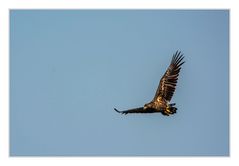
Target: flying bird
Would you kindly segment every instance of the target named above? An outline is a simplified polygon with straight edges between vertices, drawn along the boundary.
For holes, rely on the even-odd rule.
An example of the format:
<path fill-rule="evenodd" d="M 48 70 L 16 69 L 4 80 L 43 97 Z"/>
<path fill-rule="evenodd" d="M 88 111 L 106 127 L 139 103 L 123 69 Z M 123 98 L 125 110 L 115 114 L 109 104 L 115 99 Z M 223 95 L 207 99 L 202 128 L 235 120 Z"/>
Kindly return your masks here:
<path fill-rule="evenodd" d="M 177 51 L 173 56 L 170 64 L 165 73 L 161 79 L 155 95 L 152 101 L 148 103 L 146 103 L 143 107 L 135 108 L 123 111 L 119 111 L 118 109 L 114 108 L 115 111 L 119 113 L 125 114 L 132 113 L 161 113 L 166 116 L 176 113 L 177 108 L 175 107 L 176 103 L 170 103 L 172 97 L 175 91 L 177 82 L 181 68 L 181 66 L 185 63 L 183 54 L 182 55 L 180 51 Z"/>

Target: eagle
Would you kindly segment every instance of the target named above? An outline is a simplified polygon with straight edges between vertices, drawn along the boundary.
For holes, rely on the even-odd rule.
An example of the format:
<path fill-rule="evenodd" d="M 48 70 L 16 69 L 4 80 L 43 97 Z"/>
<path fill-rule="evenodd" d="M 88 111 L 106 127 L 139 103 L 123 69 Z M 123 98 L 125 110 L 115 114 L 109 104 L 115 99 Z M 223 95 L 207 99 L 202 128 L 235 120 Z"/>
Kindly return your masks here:
<path fill-rule="evenodd" d="M 181 68 L 181 66 L 186 62 L 182 60 L 185 58 L 181 52 L 182 51 L 176 51 L 171 60 L 171 62 L 165 73 L 161 79 L 155 95 L 152 101 L 148 103 L 146 103 L 143 107 L 135 108 L 123 111 L 119 111 L 118 109 L 114 108 L 115 111 L 122 114 L 135 113 L 161 113 L 166 116 L 176 113 L 177 109 L 176 106 L 175 108 L 176 103 L 170 103 L 172 97 L 175 91 L 177 82 Z"/>

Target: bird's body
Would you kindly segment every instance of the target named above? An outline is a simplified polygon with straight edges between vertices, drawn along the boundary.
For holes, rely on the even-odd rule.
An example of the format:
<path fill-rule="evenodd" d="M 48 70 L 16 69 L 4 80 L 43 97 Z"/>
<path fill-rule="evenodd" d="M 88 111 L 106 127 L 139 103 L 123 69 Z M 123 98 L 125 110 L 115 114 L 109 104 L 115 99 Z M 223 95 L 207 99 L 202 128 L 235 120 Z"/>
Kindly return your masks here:
<path fill-rule="evenodd" d="M 183 57 L 182 53 L 177 51 L 173 56 L 170 65 L 164 75 L 161 79 L 158 88 L 154 97 L 152 101 L 146 104 L 142 107 L 131 109 L 124 111 L 118 111 L 115 107 L 114 110 L 116 111 L 123 114 L 134 113 L 157 113 L 161 112 L 164 115 L 168 115 L 176 113 L 177 108 L 173 106 L 176 104 L 174 103 L 170 104 L 171 99 L 175 90 L 181 66 L 184 62 L 184 60 L 182 63 Z"/>

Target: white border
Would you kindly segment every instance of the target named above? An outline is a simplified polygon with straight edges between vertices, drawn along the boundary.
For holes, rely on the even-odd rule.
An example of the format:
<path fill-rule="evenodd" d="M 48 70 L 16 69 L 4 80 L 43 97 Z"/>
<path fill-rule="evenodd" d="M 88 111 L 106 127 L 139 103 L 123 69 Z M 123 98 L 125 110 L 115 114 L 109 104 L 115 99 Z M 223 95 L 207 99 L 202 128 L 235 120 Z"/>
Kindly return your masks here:
<path fill-rule="evenodd" d="M 238 48 L 239 29 L 238 22 L 239 18 L 238 17 L 239 11 L 237 2 L 232 0 L 203 0 L 199 1 L 193 0 L 119 0 L 61 0 L 54 1 L 50 0 L 5 0 L 7 1 L 0 0 L 0 161 L 1 165 L 23 165 L 30 166 L 34 165 L 38 166 L 47 165 L 77 165 L 81 164 L 88 165 L 97 165 L 101 164 L 108 165 L 163 165 L 209 165 L 233 165 L 238 164 L 239 145 L 238 126 L 239 110 L 236 104 L 237 102 L 238 87 L 239 83 L 238 78 L 238 65 L 237 65 L 239 53 Z M 102 9 L 107 9 L 230 9 L 230 91 L 230 157 L 9 157 L 9 77 L 9 10 L 12 9 Z"/>

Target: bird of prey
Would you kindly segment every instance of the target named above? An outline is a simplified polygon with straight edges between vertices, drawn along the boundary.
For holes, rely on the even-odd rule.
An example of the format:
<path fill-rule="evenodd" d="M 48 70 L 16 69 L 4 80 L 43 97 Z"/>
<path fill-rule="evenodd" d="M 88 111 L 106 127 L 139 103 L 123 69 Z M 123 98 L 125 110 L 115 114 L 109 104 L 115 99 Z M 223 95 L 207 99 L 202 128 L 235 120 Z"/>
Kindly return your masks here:
<path fill-rule="evenodd" d="M 123 111 L 120 111 L 115 108 L 114 109 L 116 112 L 124 114 L 133 113 L 161 113 L 166 116 L 176 113 L 177 108 L 175 107 L 176 103 L 170 103 L 170 101 L 175 91 L 176 86 L 180 70 L 181 70 L 181 66 L 186 62 L 181 60 L 185 59 L 184 58 L 183 54 L 180 53 L 182 52 L 177 51 L 173 56 L 170 64 L 165 73 L 161 79 L 159 83 L 159 85 L 155 95 L 152 101 L 148 103 L 146 103 L 143 107 L 135 108 Z"/>

